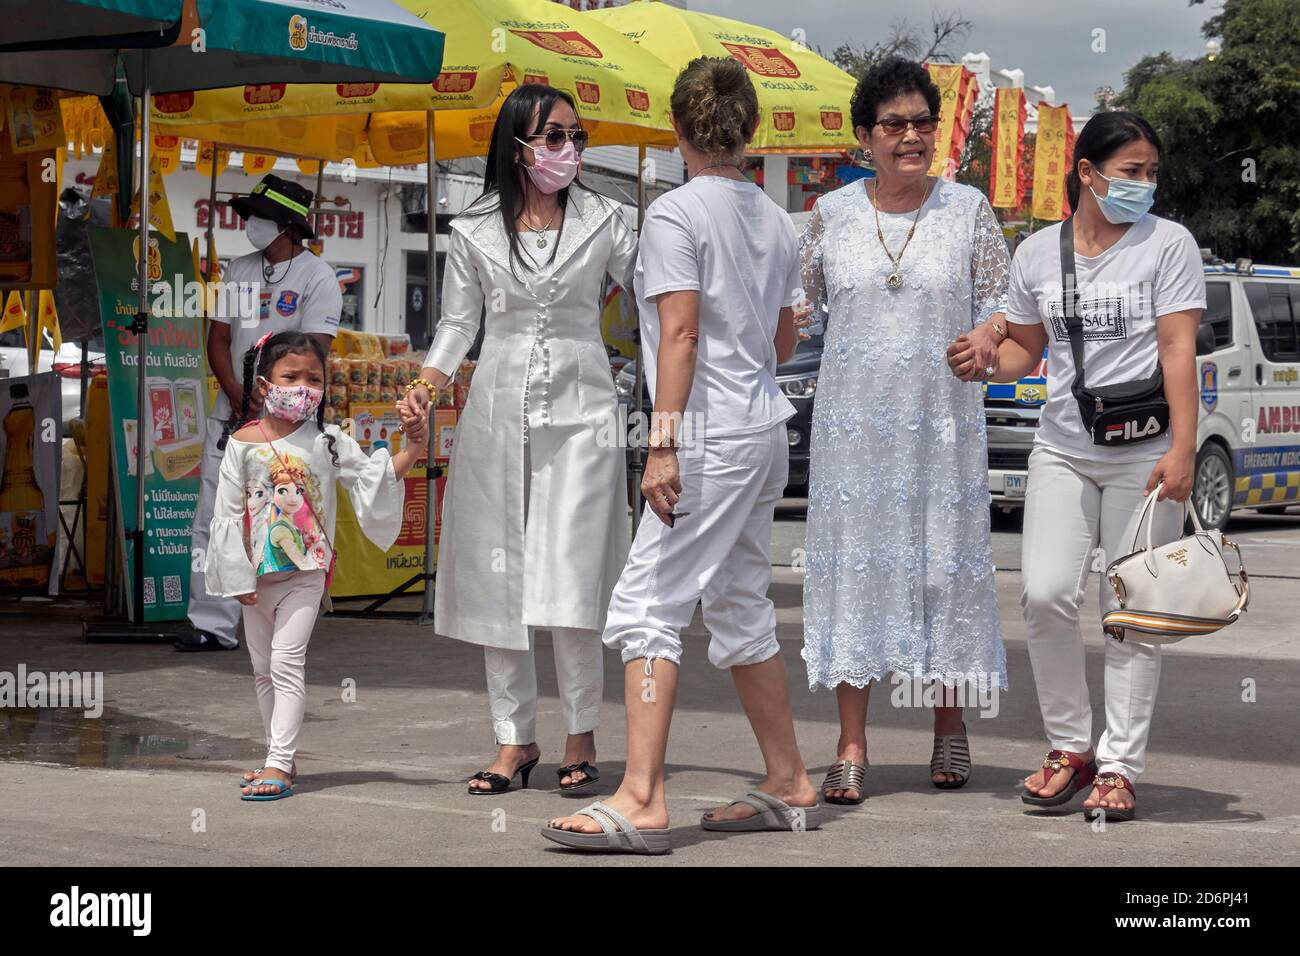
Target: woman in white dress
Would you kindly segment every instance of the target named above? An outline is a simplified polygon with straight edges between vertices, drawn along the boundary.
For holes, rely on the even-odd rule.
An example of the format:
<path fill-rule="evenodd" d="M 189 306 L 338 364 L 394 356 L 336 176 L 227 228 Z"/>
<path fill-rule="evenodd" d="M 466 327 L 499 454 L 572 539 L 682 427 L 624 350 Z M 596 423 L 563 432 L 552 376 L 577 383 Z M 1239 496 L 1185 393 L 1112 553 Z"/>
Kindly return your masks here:
<path fill-rule="evenodd" d="M 812 431 L 805 590 L 805 658 L 810 686 L 836 689 L 841 727 L 836 759 L 822 786 L 830 802 L 861 803 L 867 762 L 866 717 L 871 683 L 887 676 L 936 685 L 912 699 L 934 697 L 934 743 L 931 782 L 944 790 L 963 786 L 970 776 L 970 757 L 960 703 L 972 691 L 1006 688 L 1006 671 L 991 552 L 985 426 L 981 385 L 957 380 L 946 365 L 946 348 L 957 336 L 986 321 L 1003 328 L 1009 253 L 987 200 L 976 189 L 930 177 L 940 93 L 920 64 L 893 58 L 865 73 L 850 106 L 859 142 L 873 158 L 877 176 L 839 188 L 818 200 L 801 244 L 805 290 L 826 320 L 826 337 Z"/>
<path fill-rule="evenodd" d="M 501 793 L 519 773 L 525 786 L 541 755 L 535 736 L 537 687 L 534 663 L 534 630 L 551 630 L 563 717 L 568 735 L 559 776 L 561 788 L 578 789 L 598 780 L 594 739 L 603 687 L 601 640 L 608 600 L 627 554 L 630 530 L 623 448 L 607 438 L 617 434 L 617 401 L 600 327 L 600 296 L 605 273 L 629 289 L 637 241 L 613 202 L 587 189 L 576 179 L 587 137 L 568 93 L 530 83 L 511 92 L 498 115 L 487 160 L 484 195 L 452 223 L 444 277 L 442 318 L 419 380 L 410 387 L 403 414 L 409 416 L 454 375 L 484 323 L 482 351 L 454 440 L 442 511 L 434 621 L 437 633 L 484 646 L 491 711 L 498 750 L 493 763 L 468 781 L 470 794 Z"/>

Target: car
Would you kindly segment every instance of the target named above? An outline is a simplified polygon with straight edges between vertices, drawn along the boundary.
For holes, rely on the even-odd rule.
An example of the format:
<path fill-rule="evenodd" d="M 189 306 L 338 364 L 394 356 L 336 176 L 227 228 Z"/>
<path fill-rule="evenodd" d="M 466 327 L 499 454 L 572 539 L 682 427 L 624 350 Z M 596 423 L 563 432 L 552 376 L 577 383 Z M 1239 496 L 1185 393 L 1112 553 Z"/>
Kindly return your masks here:
<path fill-rule="evenodd" d="M 79 343 L 65 341 L 57 352 L 53 351 L 52 343 L 47 334 L 45 344 L 39 356 L 37 368 L 39 372 L 55 371 L 61 378 L 62 420 L 64 425 L 81 415 L 81 347 Z M 0 334 L 0 380 L 28 376 L 30 364 L 23 330 L 16 329 Z M 91 377 L 105 373 L 104 345 L 101 338 L 88 342 L 88 356 Z"/>
<path fill-rule="evenodd" d="M 1263 513 L 1281 513 L 1300 501 L 1300 267 L 1258 265 L 1243 259 L 1231 264 L 1209 259 L 1204 266 L 1208 300 L 1198 329 L 1196 346 L 1199 390 L 1197 449 L 1192 500 L 1203 525 L 1223 531 L 1233 511 L 1250 508 Z M 1041 364 L 1034 376 L 1008 385 L 987 385 L 985 403 L 988 430 L 989 486 L 994 506 L 1008 511 L 1023 504 L 1027 480 L 1027 460 L 1046 391 Z"/>
<path fill-rule="evenodd" d="M 823 349 L 823 337 L 819 332 L 799 342 L 794 355 L 776 368 L 776 382 L 795 409 L 795 415 L 786 422 L 789 451 L 789 475 L 785 497 L 806 497 L 809 477 L 810 441 L 814 398 Z M 615 375 L 615 387 L 619 402 L 630 421 L 635 387 L 636 363 L 628 360 Z M 648 391 L 643 385 L 643 410 L 647 415 L 652 407 Z M 629 442 L 629 459 L 633 453 Z"/>

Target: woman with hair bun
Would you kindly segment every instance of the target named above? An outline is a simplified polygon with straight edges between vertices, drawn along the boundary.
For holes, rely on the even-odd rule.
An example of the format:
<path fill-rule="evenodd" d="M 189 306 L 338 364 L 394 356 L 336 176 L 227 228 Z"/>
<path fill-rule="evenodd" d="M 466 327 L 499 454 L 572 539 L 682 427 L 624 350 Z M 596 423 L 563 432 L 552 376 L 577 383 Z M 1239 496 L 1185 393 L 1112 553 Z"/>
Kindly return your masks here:
<path fill-rule="evenodd" d="M 653 402 L 648 463 L 642 485 L 647 507 L 613 596 L 602 639 L 623 655 L 628 729 L 628 767 L 616 794 L 544 827 L 544 837 L 575 850 L 662 854 L 670 849 L 665 788 L 665 754 L 682 652 L 680 636 L 701 600 L 713 666 L 729 670 L 766 762 L 766 777 L 738 800 L 703 815 L 703 828 L 724 831 L 815 829 L 820 808 L 797 747 L 773 604 L 768 598 L 773 511 L 788 479 L 786 421 L 794 412 L 775 382 L 775 366 L 794 352 L 800 331 L 794 311 L 800 281 L 795 235 L 787 214 L 741 173 L 745 149 L 760 120 L 756 93 L 744 67 L 732 59 L 697 58 L 678 76 L 670 104 L 689 182 L 654 201 L 644 223 L 634 281 L 645 341 L 646 376 Z"/>

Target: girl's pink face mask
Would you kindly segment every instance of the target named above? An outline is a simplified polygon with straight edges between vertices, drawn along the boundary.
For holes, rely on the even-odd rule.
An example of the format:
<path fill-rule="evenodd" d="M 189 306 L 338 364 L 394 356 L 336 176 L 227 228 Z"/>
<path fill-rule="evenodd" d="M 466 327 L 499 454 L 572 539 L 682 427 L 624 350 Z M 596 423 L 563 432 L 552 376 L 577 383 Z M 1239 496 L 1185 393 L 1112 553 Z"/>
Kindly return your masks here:
<path fill-rule="evenodd" d="M 272 415 L 290 423 L 302 422 L 314 415 L 323 398 L 323 390 L 305 386 L 283 386 L 274 384 L 262 377 L 261 382 L 267 387 L 262 406 Z"/>

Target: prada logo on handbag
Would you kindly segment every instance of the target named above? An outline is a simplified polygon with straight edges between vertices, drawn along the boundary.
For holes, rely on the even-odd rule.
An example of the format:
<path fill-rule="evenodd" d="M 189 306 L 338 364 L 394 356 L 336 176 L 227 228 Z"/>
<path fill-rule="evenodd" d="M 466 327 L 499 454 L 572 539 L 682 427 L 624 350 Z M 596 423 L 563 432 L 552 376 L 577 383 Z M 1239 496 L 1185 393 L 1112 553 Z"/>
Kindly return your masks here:
<path fill-rule="evenodd" d="M 1170 552 L 1165 555 L 1168 559 L 1177 563 L 1185 567 L 1188 565 L 1188 551 L 1184 547 L 1175 551 Z"/>

